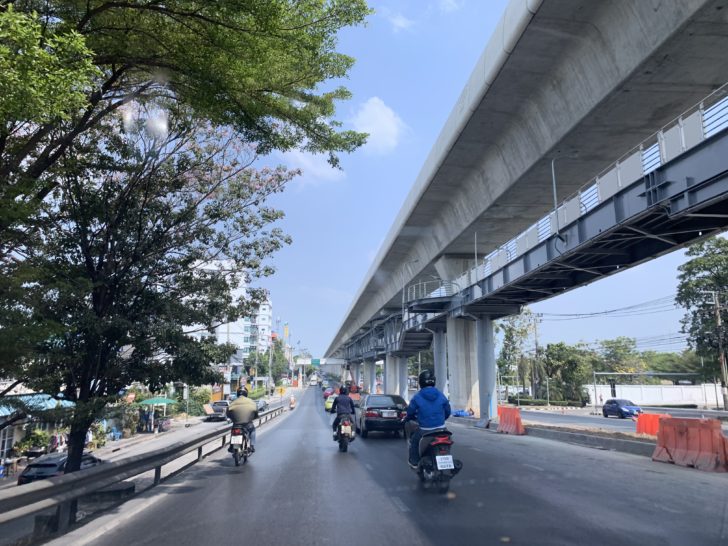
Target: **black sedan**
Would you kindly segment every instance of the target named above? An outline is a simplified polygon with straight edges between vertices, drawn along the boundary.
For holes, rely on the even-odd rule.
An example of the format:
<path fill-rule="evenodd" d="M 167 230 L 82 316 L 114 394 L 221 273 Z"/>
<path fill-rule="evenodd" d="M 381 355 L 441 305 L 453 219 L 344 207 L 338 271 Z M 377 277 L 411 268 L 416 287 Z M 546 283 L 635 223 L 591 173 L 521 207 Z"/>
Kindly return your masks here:
<path fill-rule="evenodd" d="M 367 438 L 369 431 L 393 432 L 396 437 L 405 428 L 401 421 L 405 417 L 407 404 L 403 398 L 397 395 L 389 394 L 369 394 L 362 397 L 356 409 L 356 414 L 355 418 L 357 431 L 363 438 Z"/>
<path fill-rule="evenodd" d="M 42 456 L 34 460 L 26 466 L 18 478 L 18 485 L 30 483 L 37 480 L 49 478 L 62 475 L 65 471 L 65 467 L 68 456 L 66 452 L 62 453 L 54 453 Z M 80 471 L 97 465 L 104 462 L 91 454 L 86 453 L 82 455 Z"/>

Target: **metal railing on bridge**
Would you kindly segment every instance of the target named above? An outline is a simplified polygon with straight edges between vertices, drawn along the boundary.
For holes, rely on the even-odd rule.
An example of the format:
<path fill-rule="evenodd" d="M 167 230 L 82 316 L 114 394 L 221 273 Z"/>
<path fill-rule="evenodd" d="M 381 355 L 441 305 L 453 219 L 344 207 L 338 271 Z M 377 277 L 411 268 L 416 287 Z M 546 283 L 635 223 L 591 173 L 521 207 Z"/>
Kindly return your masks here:
<path fill-rule="evenodd" d="M 407 286 L 405 297 L 405 303 L 409 303 L 418 300 L 447 297 L 451 297 L 457 294 L 460 290 L 458 284 L 452 281 L 437 279 L 423 281 Z"/>
<path fill-rule="evenodd" d="M 609 199 L 621 190 L 663 165 L 671 161 L 722 130 L 728 127 L 728 82 L 633 148 L 563 201 L 559 207 L 542 218 L 526 230 L 489 253 L 478 266 L 456 280 L 457 285 L 465 287 L 497 271 L 529 250 L 574 222 L 580 217 Z"/>

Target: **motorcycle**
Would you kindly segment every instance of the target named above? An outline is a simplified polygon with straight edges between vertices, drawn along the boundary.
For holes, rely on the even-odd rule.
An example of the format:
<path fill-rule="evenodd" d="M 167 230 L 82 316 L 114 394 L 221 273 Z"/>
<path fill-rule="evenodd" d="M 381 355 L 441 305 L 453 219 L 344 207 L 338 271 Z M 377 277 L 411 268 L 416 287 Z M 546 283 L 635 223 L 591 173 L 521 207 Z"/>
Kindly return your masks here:
<path fill-rule="evenodd" d="M 339 445 L 339 452 L 347 452 L 348 448 L 348 444 L 354 440 L 353 420 L 349 414 L 343 414 L 340 419 L 335 437 L 335 441 L 337 441 Z"/>
<path fill-rule="evenodd" d="M 236 466 L 239 466 L 241 461 L 246 464 L 248 458 L 252 453 L 252 449 L 249 434 L 246 425 L 241 425 L 237 424 L 232 426 L 230 441 L 230 449 Z"/>
<path fill-rule="evenodd" d="M 463 465 L 460 460 L 454 459 L 451 450 L 453 444 L 452 433 L 445 428 L 425 432 L 419 441 L 419 450 L 420 458 L 417 468 L 413 469 L 417 474 L 422 484 L 426 487 L 435 486 L 439 493 L 446 493 L 449 489 L 450 480 L 462 469 Z M 405 427 L 409 445 L 410 437 L 418 427 L 416 423 L 409 421 Z"/>
<path fill-rule="evenodd" d="M 294 397 L 292 396 L 291 396 L 289 404 L 289 411 L 291 411 L 295 409 L 296 405 L 296 401 Z"/>

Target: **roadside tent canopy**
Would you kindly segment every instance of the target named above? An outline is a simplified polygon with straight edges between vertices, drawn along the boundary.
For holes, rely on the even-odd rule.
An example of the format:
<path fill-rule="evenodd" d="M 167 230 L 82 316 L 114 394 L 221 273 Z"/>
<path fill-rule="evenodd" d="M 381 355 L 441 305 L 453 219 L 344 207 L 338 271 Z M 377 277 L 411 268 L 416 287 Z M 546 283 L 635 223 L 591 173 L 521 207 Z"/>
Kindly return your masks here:
<path fill-rule="evenodd" d="M 165 405 L 177 403 L 177 400 L 175 400 L 163 397 L 156 397 L 148 399 L 138 402 L 138 404 L 143 405 Z"/>

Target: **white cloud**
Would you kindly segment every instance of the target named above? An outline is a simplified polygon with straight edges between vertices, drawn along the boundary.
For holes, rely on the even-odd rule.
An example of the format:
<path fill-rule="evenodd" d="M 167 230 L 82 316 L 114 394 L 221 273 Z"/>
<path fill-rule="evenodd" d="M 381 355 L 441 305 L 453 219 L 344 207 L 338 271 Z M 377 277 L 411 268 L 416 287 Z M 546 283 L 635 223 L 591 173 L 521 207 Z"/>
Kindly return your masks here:
<path fill-rule="evenodd" d="M 362 104 L 352 121 L 355 130 L 370 134 L 364 149 L 372 153 L 381 155 L 388 153 L 395 149 L 406 126 L 400 117 L 377 96 L 370 98 Z"/>
<path fill-rule="evenodd" d="M 394 32 L 398 32 L 402 30 L 406 30 L 410 28 L 414 25 L 414 21 L 406 17 L 400 13 L 393 12 L 385 8 L 383 8 L 380 12 L 383 17 L 391 24 Z"/>
<path fill-rule="evenodd" d="M 462 6 L 458 0 L 438 0 L 438 7 L 441 12 L 448 13 L 456 11 Z"/>
<path fill-rule="evenodd" d="M 327 156 L 322 154 L 314 154 L 297 150 L 292 150 L 283 153 L 282 156 L 284 164 L 291 169 L 301 169 L 302 175 L 297 180 L 304 185 L 311 185 L 316 186 L 325 182 L 334 182 L 344 179 L 346 175 L 343 170 L 331 167 L 327 161 Z"/>

